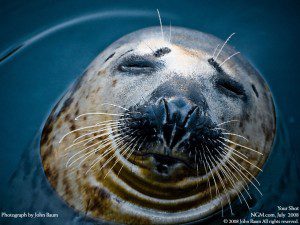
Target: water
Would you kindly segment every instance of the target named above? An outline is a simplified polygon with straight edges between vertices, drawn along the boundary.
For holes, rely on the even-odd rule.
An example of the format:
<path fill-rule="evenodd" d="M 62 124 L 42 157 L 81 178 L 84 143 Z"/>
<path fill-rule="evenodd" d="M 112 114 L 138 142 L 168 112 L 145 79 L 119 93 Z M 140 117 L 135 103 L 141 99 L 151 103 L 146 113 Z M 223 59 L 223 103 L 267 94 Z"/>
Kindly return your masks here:
<path fill-rule="evenodd" d="M 156 8 L 160 9 L 164 24 L 169 24 L 191 28 L 212 34 L 223 39 L 233 32 L 238 33 L 231 42 L 264 76 L 271 88 L 276 103 L 277 115 L 277 135 L 273 151 L 259 178 L 263 195 L 253 204 L 254 209 L 271 213 L 277 205 L 299 205 L 299 167 L 297 163 L 300 155 L 299 148 L 300 140 L 298 139 L 300 131 L 299 120 L 299 60 L 298 41 L 300 37 L 297 27 L 299 20 L 299 4 L 293 2 L 275 3 L 271 1 L 261 1 L 249 4 L 241 1 L 229 2 L 221 1 L 201 2 L 171 1 L 154 1 L 121 1 L 113 4 L 109 1 L 67 1 L 54 3 L 50 1 L 32 1 L 28 3 L 21 1 L 2 1 L 0 11 L 1 24 L 0 37 L 0 122 L 1 126 L 0 137 L 1 148 L 0 167 L 0 189 L 1 197 L 0 208 L 4 209 L 10 202 L 8 181 L 20 161 L 23 152 L 30 149 L 35 136 L 54 104 L 67 88 L 84 70 L 95 56 L 111 43 L 123 35 L 141 28 L 158 25 Z"/>

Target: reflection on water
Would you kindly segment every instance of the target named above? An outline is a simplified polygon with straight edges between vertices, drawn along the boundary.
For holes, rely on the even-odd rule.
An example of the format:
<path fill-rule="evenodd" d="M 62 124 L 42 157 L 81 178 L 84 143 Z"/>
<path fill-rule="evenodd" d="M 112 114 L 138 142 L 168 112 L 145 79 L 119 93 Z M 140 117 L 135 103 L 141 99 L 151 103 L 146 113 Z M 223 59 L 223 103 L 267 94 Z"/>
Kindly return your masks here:
<path fill-rule="evenodd" d="M 19 133 L 18 142 L 12 143 L 10 139 L 6 140 L 4 132 L 0 133 L 3 148 L 12 150 L 3 152 L 3 158 L 11 158 L 11 163 L 3 162 L 1 177 L 5 184 L 1 186 L 1 210 L 7 210 L 9 205 L 13 205 L 18 213 L 17 206 L 21 209 L 26 208 L 30 211 L 49 211 L 55 209 L 52 213 L 59 213 L 59 224 L 68 222 L 73 223 L 90 223 L 84 216 L 77 214 L 63 203 L 49 187 L 43 176 L 38 152 L 39 148 L 39 133 L 35 139 L 34 135 L 59 97 L 69 85 L 88 65 L 95 56 L 109 44 L 125 34 L 138 29 L 159 24 L 155 12 L 155 7 L 145 10 L 132 10 L 127 9 L 87 13 L 67 19 L 63 22 L 49 26 L 31 36 L 20 37 L 16 42 L 4 48 L 0 54 L 0 85 L 0 100 L 6 106 L 2 108 L 3 115 L 8 114 L 15 119 L 14 121 L 1 118 L 0 122 L 8 134 Z M 252 186 L 250 190 L 253 196 L 251 202 L 252 211 L 269 212 L 275 212 L 277 205 L 297 205 L 299 201 L 299 171 L 295 162 L 296 154 L 292 149 L 289 140 L 283 114 L 278 113 L 277 124 L 277 135 L 273 151 L 264 168 L 264 172 L 258 176 L 262 197 Z M 233 29 L 224 29 L 225 24 L 219 24 L 213 21 L 211 29 L 207 28 L 208 19 L 204 25 L 201 21 L 191 20 L 177 12 L 179 6 L 175 6 L 162 11 L 163 22 L 185 26 L 211 33 L 224 39 Z M 245 51 L 246 57 L 248 48 L 242 42 L 257 43 L 244 35 L 242 40 L 235 42 L 241 47 L 241 51 Z M 237 210 L 236 217 L 248 218 L 250 213 L 246 210 Z M 14 190 L 14 198 L 10 197 L 9 191 L 10 187 L 19 188 Z M 45 224 L 53 224 L 53 219 L 43 220 Z M 10 182 L 6 182 L 14 169 L 18 168 L 12 176 Z M 33 141 L 29 147 L 19 147 Z M 215 224 L 216 216 L 208 220 Z M 208 12 L 202 12 L 206 17 L 210 16 Z M 272 61 L 264 67 L 272 67 Z M 18 197 L 22 197 L 25 201 L 20 202 Z M 247 33 L 242 27 L 239 31 Z M 277 84 L 270 83 L 271 88 Z M 219 29 L 220 33 L 212 33 Z M 195 10 L 192 5 L 189 10 Z M 259 53 L 251 54 L 256 57 Z M 267 81 L 272 79 L 266 76 Z M 20 158 L 20 164 L 16 166 Z M 39 165 L 37 168 L 31 165 Z M 40 222 L 37 218 L 36 223 Z"/>

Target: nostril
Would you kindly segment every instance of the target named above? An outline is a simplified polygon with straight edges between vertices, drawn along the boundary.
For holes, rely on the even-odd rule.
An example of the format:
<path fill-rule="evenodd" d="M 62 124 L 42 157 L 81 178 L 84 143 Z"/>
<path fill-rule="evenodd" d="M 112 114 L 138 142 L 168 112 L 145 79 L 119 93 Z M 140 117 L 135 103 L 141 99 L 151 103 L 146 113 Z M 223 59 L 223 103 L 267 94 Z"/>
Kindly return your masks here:
<path fill-rule="evenodd" d="M 184 125 L 187 121 L 190 115 L 194 112 L 197 107 L 197 106 L 187 99 L 183 97 L 174 97 L 176 98 L 171 98 L 167 99 L 163 98 L 164 109 L 165 117 L 165 124 L 176 124 L 181 127 L 185 126 Z"/>
<path fill-rule="evenodd" d="M 182 126 L 185 126 L 193 113 L 199 111 L 199 107 L 198 106 L 194 106 L 188 113 L 185 118 L 183 123 Z"/>
<path fill-rule="evenodd" d="M 168 172 L 168 166 L 164 164 L 158 164 L 156 167 L 157 171 L 162 174 L 167 174 Z"/>
<path fill-rule="evenodd" d="M 168 103 L 166 99 L 164 97 L 163 100 L 165 112 L 165 121 L 163 122 L 168 123 L 170 121 L 170 117 Z"/>

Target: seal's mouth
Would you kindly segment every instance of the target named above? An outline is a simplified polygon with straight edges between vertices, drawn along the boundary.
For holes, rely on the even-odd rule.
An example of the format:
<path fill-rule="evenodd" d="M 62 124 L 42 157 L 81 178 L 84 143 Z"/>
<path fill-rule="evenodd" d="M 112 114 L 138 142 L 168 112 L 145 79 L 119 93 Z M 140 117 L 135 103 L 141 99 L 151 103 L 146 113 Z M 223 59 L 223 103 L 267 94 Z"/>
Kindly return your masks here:
<path fill-rule="evenodd" d="M 172 170 L 182 164 L 193 171 L 198 175 L 205 173 L 205 160 L 218 158 L 222 158 L 219 148 L 221 147 L 221 142 L 218 142 L 222 136 L 222 132 L 218 128 L 211 118 L 207 110 L 204 106 L 198 105 L 183 97 L 173 97 L 169 98 L 161 98 L 154 102 L 150 102 L 143 105 L 136 105 L 130 108 L 127 116 L 123 118 L 121 129 L 124 136 L 131 140 L 138 137 L 139 143 L 138 147 L 134 149 L 133 153 L 135 156 L 152 157 L 153 164 L 152 168 L 156 173 L 167 174 Z"/>

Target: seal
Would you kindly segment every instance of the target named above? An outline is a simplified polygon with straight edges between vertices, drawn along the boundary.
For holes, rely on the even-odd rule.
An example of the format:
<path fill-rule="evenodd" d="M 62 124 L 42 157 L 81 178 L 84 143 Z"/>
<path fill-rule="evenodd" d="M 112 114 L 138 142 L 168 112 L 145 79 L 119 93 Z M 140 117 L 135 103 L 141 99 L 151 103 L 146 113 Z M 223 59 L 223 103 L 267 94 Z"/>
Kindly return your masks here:
<path fill-rule="evenodd" d="M 166 36 L 167 27 L 151 27 L 134 32 L 123 37 L 112 44 L 96 57 L 84 74 L 74 83 L 53 109 L 44 126 L 40 144 L 40 154 L 45 174 L 53 188 L 66 203 L 76 210 L 96 220 L 129 224 L 162 224 L 185 223 L 202 220 L 217 212 L 223 213 L 225 209 L 233 213 L 233 203 L 239 200 L 243 204 L 249 207 L 248 201 L 251 196 L 248 190 L 250 186 L 260 193 L 257 177 L 271 151 L 276 129 L 275 110 L 270 89 L 259 73 L 239 54 L 227 44 L 232 34 L 225 42 L 211 35 L 185 28 L 175 27 Z"/>

